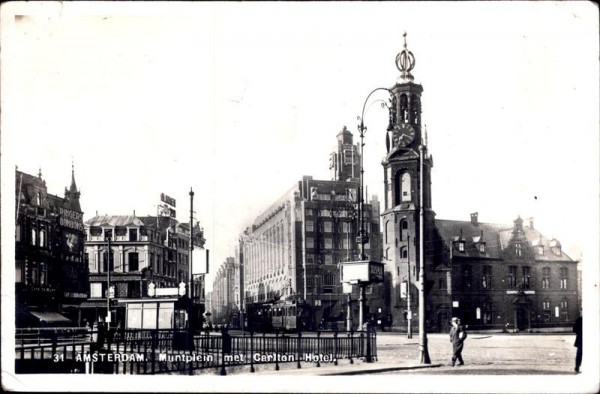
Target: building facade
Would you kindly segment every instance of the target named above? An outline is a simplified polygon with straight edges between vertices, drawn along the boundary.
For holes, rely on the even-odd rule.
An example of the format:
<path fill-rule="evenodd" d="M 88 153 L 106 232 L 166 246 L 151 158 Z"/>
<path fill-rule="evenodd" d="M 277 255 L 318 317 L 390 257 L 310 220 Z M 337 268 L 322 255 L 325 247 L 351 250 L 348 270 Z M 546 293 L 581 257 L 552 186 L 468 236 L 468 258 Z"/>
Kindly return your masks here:
<path fill-rule="evenodd" d="M 410 323 L 415 330 L 418 325 L 418 284 L 420 269 L 424 267 L 426 309 L 425 324 L 428 331 L 446 332 L 451 316 L 458 316 L 472 329 L 530 330 L 571 325 L 578 314 L 577 264 L 562 251 L 558 240 L 548 239 L 534 228 L 532 219 L 529 226 L 524 228 L 522 218 L 517 218 L 512 225 L 479 223 L 477 212 L 472 214 L 470 221 L 437 220 L 432 207 L 431 184 L 431 171 L 433 160 L 426 147 L 427 141 L 421 118 L 421 102 L 422 86 L 415 83 L 411 74 L 414 64 L 414 55 L 405 48 L 396 58 L 400 75 L 395 85 L 390 90 L 392 96 L 386 144 L 387 152 L 383 161 L 385 196 L 382 216 L 383 238 L 383 256 L 385 264 L 386 310 L 391 316 L 393 330 L 407 330 Z"/>
<path fill-rule="evenodd" d="M 220 324 L 228 324 L 233 327 L 239 327 L 240 305 L 240 264 L 237 263 L 234 257 L 227 257 L 216 272 L 213 281 L 213 285 L 211 295 L 211 314 L 213 323 Z"/>
<path fill-rule="evenodd" d="M 340 282 L 340 262 L 359 260 L 357 208 L 359 182 L 355 177 L 358 173 L 352 163 L 358 163 L 360 158 L 354 148 L 347 156 L 346 151 L 353 147 L 352 134 L 345 128 L 338 135 L 338 152 L 331 155 L 333 163 L 339 163 L 339 158 L 350 157 L 348 165 L 338 165 L 334 172 L 334 180 L 316 180 L 306 175 L 264 212 L 240 237 L 240 259 L 243 263 L 244 280 L 243 284 L 245 304 L 267 302 L 280 299 L 301 301 L 312 307 L 311 326 L 343 327 L 345 323 L 348 301 Z M 377 261 L 381 258 L 381 237 L 379 225 L 379 203 L 376 196 L 364 206 L 365 230 L 369 235 L 369 242 L 364 246 L 367 257 Z M 358 316 L 358 306 L 354 302 L 352 314 Z"/>
<path fill-rule="evenodd" d="M 111 308 L 111 319 L 114 325 L 125 322 L 125 304 L 118 302 L 129 299 L 140 299 L 148 297 L 148 285 L 153 284 L 156 289 L 178 287 L 180 283 L 188 283 L 189 277 L 190 223 L 179 223 L 175 218 L 168 216 L 147 216 L 139 217 L 135 215 L 112 215 L 96 216 L 85 222 L 86 237 L 85 255 L 89 268 L 89 299 L 84 305 L 86 319 L 90 321 L 103 320 L 107 313 L 107 292 L 110 288 Z M 203 232 L 198 226 L 194 231 L 194 245 L 203 248 L 204 244 Z M 194 290 L 195 301 L 203 303 L 204 284 Z M 194 283 L 204 280 L 201 276 Z"/>
<path fill-rule="evenodd" d="M 73 168 L 70 188 L 65 190 L 64 199 L 49 193 L 40 171 L 37 177 L 17 170 L 16 175 L 15 277 L 16 290 L 16 326 L 21 327 L 58 324 L 76 326 L 80 324 L 79 305 L 88 297 L 88 271 L 84 259 L 84 235 L 83 214 L 80 204 L 80 193 L 77 188 Z"/>

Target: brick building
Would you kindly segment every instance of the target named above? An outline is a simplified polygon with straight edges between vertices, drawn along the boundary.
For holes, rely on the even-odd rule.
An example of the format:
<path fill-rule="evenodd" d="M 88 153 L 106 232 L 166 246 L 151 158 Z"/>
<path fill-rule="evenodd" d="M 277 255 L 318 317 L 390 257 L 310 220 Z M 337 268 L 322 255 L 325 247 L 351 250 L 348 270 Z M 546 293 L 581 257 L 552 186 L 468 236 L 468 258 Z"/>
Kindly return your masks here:
<path fill-rule="evenodd" d="M 16 327 L 54 325 L 65 325 L 76 326 L 80 323 L 79 306 L 88 296 L 88 273 L 84 258 L 84 235 L 83 214 L 80 204 L 80 195 L 75 182 L 74 168 L 72 170 L 71 186 L 65 192 L 63 198 L 49 193 L 40 171 L 36 177 L 17 170 L 16 175 L 15 277 L 16 305 Z"/>
<path fill-rule="evenodd" d="M 430 331 L 447 331 L 450 317 L 459 315 L 470 328 L 528 330 L 545 329 L 570 326 L 578 315 L 577 263 L 564 253 L 558 240 L 545 238 L 533 225 L 533 219 L 526 228 L 519 216 L 512 225 L 480 223 L 477 213 L 471 214 L 471 221 L 436 220 L 432 206 L 431 183 L 431 171 L 433 160 L 427 149 L 427 139 L 421 126 L 421 102 L 422 86 L 415 83 L 410 72 L 414 65 L 414 55 L 406 48 L 397 56 L 397 65 L 401 74 L 390 91 L 392 95 L 387 140 L 387 153 L 382 163 L 384 170 L 385 197 L 382 217 L 386 296 L 386 312 L 392 315 L 392 327 L 397 330 L 407 330 L 411 310 L 413 330 L 418 324 L 418 280 L 421 266 L 425 268 L 426 329 Z M 421 245 L 423 249 L 423 259 L 420 255 Z"/>

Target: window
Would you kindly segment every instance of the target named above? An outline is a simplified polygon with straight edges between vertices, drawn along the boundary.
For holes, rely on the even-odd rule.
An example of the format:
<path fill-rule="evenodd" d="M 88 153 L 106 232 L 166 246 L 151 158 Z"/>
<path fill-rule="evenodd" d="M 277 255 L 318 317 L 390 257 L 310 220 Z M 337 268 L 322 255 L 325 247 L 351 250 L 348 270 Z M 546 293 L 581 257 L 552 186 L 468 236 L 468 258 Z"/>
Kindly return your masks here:
<path fill-rule="evenodd" d="M 492 268 L 493 267 L 485 265 L 487 266 L 483 266 L 482 284 L 482 288 L 485 289 L 491 289 L 492 287 Z"/>
<path fill-rule="evenodd" d="M 517 267 L 515 266 L 509 266 L 508 281 L 507 285 L 509 289 L 513 289 L 516 287 L 517 279 Z"/>
<path fill-rule="evenodd" d="M 542 288 L 545 289 L 549 289 L 550 287 L 550 269 L 549 267 L 545 267 L 543 268 L 542 279 Z"/>
<path fill-rule="evenodd" d="M 489 301 L 487 301 L 483 303 L 483 323 L 486 324 L 493 324 L 494 308 L 493 302 Z"/>
<path fill-rule="evenodd" d="M 32 229 L 31 232 L 31 245 L 35 246 L 37 243 L 37 233 L 36 229 Z"/>
<path fill-rule="evenodd" d="M 332 231 L 332 223 L 328 221 L 326 222 L 324 222 L 324 232 L 329 233 L 333 232 Z"/>
<path fill-rule="evenodd" d="M 16 242 L 20 242 L 21 240 L 21 226 L 20 224 L 16 224 L 15 232 Z"/>
<path fill-rule="evenodd" d="M 522 281 L 523 289 L 529 289 L 530 287 L 530 267 L 526 266 L 523 266 L 522 269 Z"/>
<path fill-rule="evenodd" d="M 330 217 L 331 215 L 330 210 L 326 209 L 321 209 L 319 212 L 319 216 L 323 216 Z"/>
<path fill-rule="evenodd" d="M 129 262 L 129 271 L 138 271 L 139 269 L 139 256 L 137 252 L 131 252 L 128 254 Z"/>
<path fill-rule="evenodd" d="M 324 285 L 329 286 L 334 286 L 335 284 L 335 275 L 331 274 L 327 274 L 324 278 Z"/>
<path fill-rule="evenodd" d="M 472 267 L 469 265 L 467 265 L 462 268 L 462 281 L 463 289 L 471 289 L 472 287 Z"/>
<path fill-rule="evenodd" d="M 439 289 L 441 290 L 445 290 L 447 289 L 446 282 L 445 278 L 439 278 L 438 285 L 439 283 Z"/>
<path fill-rule="evenodd" d="M 101 236 L 102 234 L 102 229 L 99 227 L 95 227 L 95 226 L 90 228 L 90 235 L 93 236 Z"/>
<path fill-rule="evenodd" d="M 550 323 L 551 321 L 551 308 L 550 304 L 551 304 L 549 299 L 545 299 L 542 303 L 542 321 L 545 323 Z"/>
<path fill-rule="evenodd" d="M 479 244 L 479 252 L 483 254 L 486 253 L 486 244 L 483 242 Z"/>
<path fill-rule="evenodd" d="M 103 252 L 102 257 L 102 264 L 103 270 L 102 272 L 114 271 L 114 258 L 113 253 L 110 253 L 110 268 L 108 264 L 109 262 L 109 256 L 107 252 Z"/>
<path fill-rule="evenodd" d="M 401 200 L 402 202 L 407 201 L 411 201 L 411 177 L 409 173 L 405 173 L 402 175 L 401 182 Z"/>
<path fill-rule="evenodd" d="M 459 241 L 458 242 L 458 251 L 460 252 L 464 252 L 465 250 L 465 241 L 461 240 Z"/>
<path fill-rule="evenodd" d="M 522 255 L 522 245 L 520 243 L 516 243 L 515 246 L 515 254 L 517 257 L 521 257 Z"/>
<path fill-rule="evenodd" d="M 401 255 L 402 259 L 408 259 L 408 251 L 406 247 L 403 247 L 401 250 Z"/>
<path fill-rule="evenodd" d="M 400 223 L 400 227 L 401 231 L 400 232 L 400 239 L 401 241 L 405 239 L 407 239 L 408 233 L 408 224 L 407 220 L 403 219 Z"/>
<path fill-rule="evenodd" d="M 325 255 L 325 264 L 329 264 L 330 265 L 334 263 L 333 258 L 333 256 L 328 254 L 329 255 Z"/>
<path fill-rule="evenodd" d="M 311 237 L 306 237 L 306 247 L 309 248 L 314 248 L 314 239 Z"/>
<path fill-rule="evenodd" d="M 560 271 L 560 288 L 561 290 L 565 290 L 567 289 L 568 275 L 568 268 L 561 268 Z"/>
<path fill-rule="evenodd" d="M 115 229 L 115 236 L 119 237 L 126 236 L 127 234 L 127 228 L 122 226 L 116 226 Z"/>
<path fill-rule="evenodd" d="M 561 320 L 566 321 L 568 321 L 568 301 L 565 297 L 565 299 L 561 300 L 560 305 L 560 314 Z"/>
<path fill-rule="evenodd" d="M 105 240 L 108 239 L 112 239 L 113 235 L 113 230 L 111 229 L 105 229 L 104 232 L 104 236 Z"/>
<path fill-rule="evenodd" d="M 313 232 L 314 230 L 314 221 L 310 220 L 306 220 L 305 224 L 305 228 L 307 232 Z"/>
<path fill-rule="evenodd" d="M 138 239 L 138 233 L 137 229 L 129 229 L 129 241 L 137 241 Z"/>
<path fill-rule="evenodd" d="M 42 202 L 42 193 L 40 192 L 38 192 L 36 196 L 36 202 L 38 206 L 41 206 Z"/>
<path fill-rule="evenodd" d="M 102 283 L 90 283 L 90 298 L 102 298 Z"/>
<path fill-rule="evenodd" d="M 536 251 L 537 255 L 543 256 L 544 254 L 544 249 L 543 245 L 540 245 L 536 246 Z"/>
<path fill-rule="evenodd" d="M 45 247 L 46 245 L 46 234 L 45 230 L 41 229 L 39 232 L 39 246 L 41 247 Z"/>
<path fill-rule="evenodd" d="M 45 263 L 41 263 L 40 266 L 40 286 L 45 287 L 47 282 L 47 270 L 46 265 Z"/>

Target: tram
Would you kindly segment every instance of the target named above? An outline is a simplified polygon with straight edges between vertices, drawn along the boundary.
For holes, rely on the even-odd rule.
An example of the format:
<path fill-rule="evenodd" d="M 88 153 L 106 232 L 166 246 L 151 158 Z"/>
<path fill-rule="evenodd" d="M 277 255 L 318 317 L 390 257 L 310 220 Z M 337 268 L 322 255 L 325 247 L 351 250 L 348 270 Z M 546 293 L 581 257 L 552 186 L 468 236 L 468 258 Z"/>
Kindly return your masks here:
<path fill-rule="evenodd" d="M 247 326 L 249 330 L 260 332 L 287 331 L 310 330 L 314 328 L 312 316 L 310 309 L 306 304 L 295 301 L 284 301 L 283 300 L 267 303 L 256 303 L 247 305 L 247 316 L 248 322 Z"/>

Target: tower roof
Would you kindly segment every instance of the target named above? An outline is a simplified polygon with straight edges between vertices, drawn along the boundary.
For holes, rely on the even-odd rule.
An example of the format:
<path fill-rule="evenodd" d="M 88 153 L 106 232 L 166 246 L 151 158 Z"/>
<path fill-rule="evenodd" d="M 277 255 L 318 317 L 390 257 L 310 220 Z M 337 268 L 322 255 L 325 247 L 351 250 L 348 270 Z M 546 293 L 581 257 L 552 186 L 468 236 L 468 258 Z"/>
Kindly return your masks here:
<path fill-rule="evenodd" d="M 407 43 L 406 38 L 407 34 L 405 31 L 403 35 L 404 39 L 404 49 L 397 55 L 395 60 L 396 66 L 401 73 L 397 81 L 399 83 L 411 82 L 415 79 L 410 72 L 411 72 L 415 65 L 415 58 L 412 52 L 407 49 Z"/>

